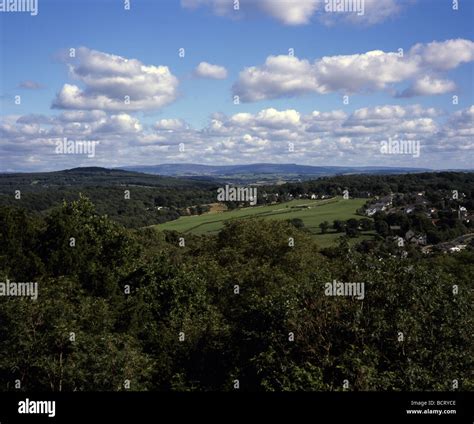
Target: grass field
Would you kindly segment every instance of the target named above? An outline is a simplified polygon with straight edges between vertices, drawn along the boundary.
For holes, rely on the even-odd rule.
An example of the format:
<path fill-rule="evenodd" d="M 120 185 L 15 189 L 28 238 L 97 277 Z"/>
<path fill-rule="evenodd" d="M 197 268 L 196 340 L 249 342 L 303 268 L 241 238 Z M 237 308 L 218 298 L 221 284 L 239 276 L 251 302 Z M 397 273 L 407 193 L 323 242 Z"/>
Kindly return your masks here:
<path fill-rule="evenodd" d="M 258 206 L 229 211 L 182 217 L 176 220 L 153 226 L 160 230 L 173 230 L 184 233 L 211 234 L 218 232 L 222 227 L 225 221 L 239 219 L 258 217 L 267 219 L 284 220 L 300 218 L 306 227 L 314 236 L 322 248 L 331 245 L 343 234 L 330 232 L 326 234 L 320 234 L 319 224 L 324 221 L 331 223 L 335 220 L 347 220 L 351 218 L 361 219 L 361 215 L 356 215 L 356 210 L 365 204 L 368 199 L 351 199 L 345 200 L 339 197 L 326 200 L 295 200 L 284 203 L 266 206 Z M 353 241 L 358 241 L 371 237 L 371 233 L 365 233 Z"/>

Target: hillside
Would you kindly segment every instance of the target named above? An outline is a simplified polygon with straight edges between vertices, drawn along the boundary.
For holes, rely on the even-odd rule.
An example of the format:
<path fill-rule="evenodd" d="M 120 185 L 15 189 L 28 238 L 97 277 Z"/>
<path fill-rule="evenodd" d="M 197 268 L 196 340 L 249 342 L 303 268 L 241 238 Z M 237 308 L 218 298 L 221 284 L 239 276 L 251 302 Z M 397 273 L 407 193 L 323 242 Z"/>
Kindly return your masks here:
<path fill-rule="evenodd" d="M 94 203 L 99 213 L 110 217 L 114 220 L 128 227 L 139 227 L 175 219 L 180 216 L 180 210 L 194 204 L 207 204 L 215 199 L 215 184 L 208 182 L 159 176 L 119 170 L 91 167 L 44 173 L 22 173 L 0 174 L 0 205 L 23 207 L 32 212 L 46 214 L 50 209 L 61 205 L 64 200 L 69 201 L 76 200 L 80 193 L 90 198 Z M 15 193 L 18 189 L 21 193 L 20 199 L 15 199 Z"/>

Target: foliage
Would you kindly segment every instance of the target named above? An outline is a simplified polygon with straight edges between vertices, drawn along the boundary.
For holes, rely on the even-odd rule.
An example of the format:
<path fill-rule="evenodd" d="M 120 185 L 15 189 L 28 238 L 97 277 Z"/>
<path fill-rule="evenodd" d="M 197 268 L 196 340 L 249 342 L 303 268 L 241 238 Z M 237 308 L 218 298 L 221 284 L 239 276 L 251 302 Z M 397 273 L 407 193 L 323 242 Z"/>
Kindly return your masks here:
<path fill-rule="evenodd" d="M 84 197 L 50 212 L 44 219 L 8 207 L 0 210 L 2 226 L 0 249 L 2 274 L 11 281 L 37 281 L 39 288 L 39 299 L 0 297 L 0 390 L 14 390 L 15 380 L 20 380 L 22 390 L 124 390 L 127 379 L 131 390 L 230 391 L 238 379 L 242 390 L 255 391 L 342 390 L 344 379 L 349 381 L 349 390 L 451 390 L 453 380 L 458 379 L 460 389 L 474 390 L 468 370 L 472 368 L 472 312 L 473 252 L 471 248 L 457 255 L 402 259 L 381 248 L 367 251 L 350 247 L 346 242 L 322 252 L 309 233 L 288 222 L 255 218 L 229 221 L 216 236 L 185 235 L 185 245 L 180 247 L 178 234 L 164 234 L 151 229 L 131 231 L 96 213 L 90 201 Z M 325 284 L 335 281 L 365 284 L 365 298 L 325 295 Z M 362 221 L 348 222 L 343 225 L 358 229 Z M 75 248 L 70 246 L 70 237 L 76 238 Z"/>

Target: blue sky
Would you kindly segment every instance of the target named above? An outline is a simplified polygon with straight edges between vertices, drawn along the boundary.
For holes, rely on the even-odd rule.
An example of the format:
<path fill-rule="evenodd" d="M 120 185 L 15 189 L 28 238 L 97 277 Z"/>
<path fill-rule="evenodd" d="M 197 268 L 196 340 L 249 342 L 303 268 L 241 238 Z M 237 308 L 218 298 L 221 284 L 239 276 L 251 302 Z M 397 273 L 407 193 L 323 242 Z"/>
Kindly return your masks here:
<path fill-rule="evenodd" d="M 240 0 L 238 10 L 234 10 L 234 0 L 130 0 L 130 10 L 125 10 L 123 0 L 79 1 L 38 0 L 38 14 L 0 12 L 1 106 L 0 135 L 1 171 L 49 170 L 93 165 L 104 166 L 189 162 L 219 164 L 264 162 L 299 163 L 318 165 L 346 165 L 427 166 L 437 168 L 470 168 L 472 163 L 473 131 L 473 35 L 474 1 L 459 0 L 459 10 L 452 10 L 452 0 L 365 0 L 363 16 L 353 12 L 327 13 L 324 0 Z M 71 141 L 99 141 L 93 158 L 80 154 L 56 154 L 56 140 L 66 137 Z M 421 154 L 386 154 L 380 152 L 381 142 L 388 139 L 421 143 Z M 389 54 L 401 48 L 405 51 L 400 61 Z M 120 105 L 129 89 L 132 105 Z M 71 47 L 79 54 L 74 58 L 67 57 Z M 343 95 L 349 95 L 349 104 L 343 104 Z M 180 47 L 185 49 L 184 58 L 178 55 Z M 126 70 L 122 61 L 133 61 Z M 15 96 L 21 96 L 21 104 L 15 104 Z M 453 95 L 459 96 L 457 104 L 453 104 Z M 379 50 L 379 56 L 367 54 Z"/>

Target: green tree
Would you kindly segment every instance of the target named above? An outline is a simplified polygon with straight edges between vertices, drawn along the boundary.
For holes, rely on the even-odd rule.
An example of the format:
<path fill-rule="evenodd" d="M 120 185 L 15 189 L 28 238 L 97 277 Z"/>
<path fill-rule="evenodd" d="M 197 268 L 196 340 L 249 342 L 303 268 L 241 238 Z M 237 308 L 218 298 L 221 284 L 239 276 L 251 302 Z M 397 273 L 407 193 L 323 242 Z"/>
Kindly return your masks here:
<path fill-rule="evenodd" d="M 323 221 L 323 222 L 319 224 L 320 230 L 321 228 L 321 233 L 323 234 L 327 233 L 328 230 L 330 225 L 329 226 L 329 222 L 325 221 Z"/>

